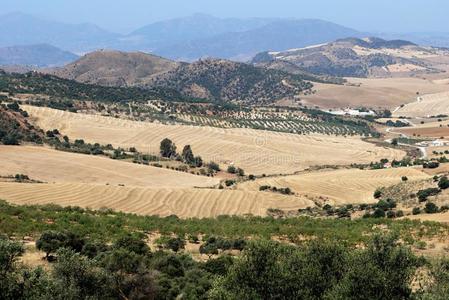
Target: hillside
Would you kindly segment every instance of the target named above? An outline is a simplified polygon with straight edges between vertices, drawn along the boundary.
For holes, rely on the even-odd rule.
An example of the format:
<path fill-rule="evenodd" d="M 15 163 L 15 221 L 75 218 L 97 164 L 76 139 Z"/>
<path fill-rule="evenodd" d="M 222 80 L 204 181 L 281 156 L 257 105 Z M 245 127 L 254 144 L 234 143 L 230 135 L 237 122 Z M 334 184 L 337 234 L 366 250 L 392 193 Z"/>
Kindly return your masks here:
<path fill-rule="evenodd" d="M 154 76 L 173 69 L 180 64 L 157 56 L 138 52 L 131 53 L 116 51 L 105 51 L 103 50 L 90 53 L 82 57 L 78 60 L 61 68 L 47 71 L 51 74 L 64 78 L 78 81 L 83 83 L 96 84 L 107 86 L 134 86 L 143 84 Z"/>
<path fill-rule="evenodd" d="M 311 88 L 312 84 L 303 80 L 321 81 L 323 79 L 307 74 L 290 74 L 277 70 L 270 70 L 263 68 L 257 68 L 251 65 L 216 59 L 201 60 L 191 64 L 174 62 L 157 56 L 141 53 L 130 53 L 114 51 L 97 51 L 83 57 L 79 60 L 62 68 L 46 70 L 46 72 L 60 77 L 85 83 L 119 87 L 138 87 L 149 89 L 173 90 L 187 97 L 206 99 L 217 102 L 241 101 L 248 103 L 271 103 L 284 98 L 292 99 L 302 92 Z"/>
<path fill-rule="evenodd" d="M 267 104 L 285 98 L 293 98 L 297 96 L 302 92 L 308 90 L 312 87 L 312 83 L 304 81 L 305 76 L 290 74 L 275 70 L 270 70 L 262 68 L 257 68 L 247 64 L 215 59 L 199 60 L 191 64 L 184 64 L 175 69 L 155 78 L 151 84 L 153 86 L 173 89 L 179 91 L 187 96 L 198 98 L 204 98 L 220 102 L 238 101 L 248 103 Z"/>
<path fill-rule="evenodd" d="M 21 74 L 13 73 L 9 74 L 0 70 L 0 92 L 26 94 L 32 94 L 50 97 L 56 99 L 87 100 L 93 101 L 112 102 L 143 101 L 158 99 L 169 101 L 192 101 L 192 99 L 184 97 L 179 93 L 172 90 L 161 88 L 151 88 L 145 89 L 134 87 L 108 87 L 96 85 L 80 83 L 74 80 L 62 79 L 56 76 L 32 72 Z"/>
<path fill-rule="evenodd" d="M 43 132 L 36 128 L 28 122 L 27 118 L 27 113 L 23 112 L 18 106 L 14 105 L 6 105 L 2 104 L 0 107 L 0 144 L 9 145 L 17 145 L 23 142 L 42 142 Z"/>
<path fill-rule="evenodd" d="M 443 55 L 447 55 L 446 51 L 437 49 L 420 47 L 410 42 L 399 40 L 388 41 L 377 38 L 368 38 L 364 39 L 354 38 L 347 38 L 330 43 L 279 52 L 262 52 L 255 56 L 252 61 L 256 66 L 262 66 L 273 63 L 275 61 L 289 62 L 306 71 L 315 74 L 348 77 L 372 77 L 409 76 L 415 74 L 437 72 L 436 65 L 434 62 L 435 58 Z"/>
<path fill-rule="evenodd" d="M 238 32 L 231 31 L 208 38 L 193 40 L 156 49 L 154 52 L 165 57 L 189 61 L 204 57 L 218 57 L 242 61 L 246 61 L 259 52 L 268 50 L 277 51 L 285 49 L 303 47 L 311 45 L 333 41 L 333 40 L 353 36 L 359 36 L 363 35 L 355 30 L 332 23 L 320 20 L 306 19 L 302 20 L 276 20 L 263 26 L 249 30 Z"/>
<path fill-rule="evenodd" d="M 0 49 L 0 65 L 5 66 L 12 66 L 17 65 L 35 67 L 50 67 L 61 66 L 76 60 L 78 56 L 70 52 L 62 50 L 53 46 L 46 44 L 40 44 L 36 45 L 4 47 Z"/>

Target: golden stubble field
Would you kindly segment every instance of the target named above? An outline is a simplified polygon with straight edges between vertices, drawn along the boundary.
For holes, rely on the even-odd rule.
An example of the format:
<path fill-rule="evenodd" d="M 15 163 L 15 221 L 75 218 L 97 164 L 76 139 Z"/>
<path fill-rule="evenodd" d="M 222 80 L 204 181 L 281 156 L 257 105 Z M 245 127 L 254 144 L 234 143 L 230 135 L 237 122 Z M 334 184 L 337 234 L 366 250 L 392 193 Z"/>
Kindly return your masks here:
<path fill-rule="evenodd" d="M 260 186 L 267 185 L 279 188 L 284 188 L 289 187 L 297 196 L 317 200 L 321 200 L 332 205 L 339 205 L 361 203 L 372 203 L 376 201 L 372 195 L 377 188 L 391 186 L 400 183 L 402 176 L 407 176 L 409 181 L 421 180 L 431 178 L 421 170 L 416 168 L 395 168 L 393 169 L 371 170 L 348 169 L 332 170 L 326 170 L 289 176 L 264 178 L 253 181 L 246 182 L 238 186 L 238 190 L 249 191 L 258 191 Z"/>
<path fill-rule="evenodd" d="M 313 134 L 308 136 L 249 129 L 225 129 L 210 127 L 171 125 L 166 125 L 155 123 L 141 122 L 77 113 L 73 113 L 45 108 L 26 106 L 22 107 L 34 118 L 37 125 L 45 130 L 59 129 L 61 133 L 67 135 L 72 139 L 83 139 L 88 142 L 97 142 L 103 144 L 111 144 L 117 147 L 135 147 L 142 152 L 158 154 L 160 141 L 166 138 L 172 139 L 178 147 L 178 151 L 182 151 L 184 145 L 190 144 L 195 154 L 202 156 L 205 161 L 213 160 L 223 166 L 233 164 L 244 169 L 247 174 L 290 174 L 317 165 L 348 165 L 352 163 L 369 163 L 383 158 L 400 159 L 406 154 L 402 151 L 381 147 L 362 141 L 360 137 L 348 137 Z"/>
<path fill-rule="evenodd" d="M 144 215 L 156 215 L 163 216 L 176 215 L 181 218 L 200 217 L 216 217 L 220 215 L 240 215 L 251 214 L 265 217 L 269 208 L 275 208 L 289 211 L 314 206 L 312 201 L 302 198 L 285 196 L 269 193 L 230 190 L 182 188 L 150 188 L 77 183 L 34 184 L 22 183 L 12 183 L 0 182 L 0 198 L 16 204 L 47 204 L 52 203 L 64 206 L 71 206 L 88 207 L 94 209 L 110 208 L 119 211 Z"/>
<path fill-rule="evenodd" d="M 449 92 L 442 92 L 440 93 L 436 93 L 423 95 L 418 98 L 413 102 L 407 104 L 394 112 L 394 116 L 401 116 L 413 118 L 414 117 L 425 117 L 441 115 L 449 115 Z"/>
<path fill-rule="evenodd" d="M 0 146 L 0 160 L 1 164 L 0 175 L 4 176 L 8 175 L 23 174 L 27 175 L 32 179 L 50 183 L 79 183 L 120 185 L 146 187 L 169 188 L 176 187 L 180 188 L 201 187 L 210 187 L 219 183 L 218 179 L 169 170 L 165 169 L 119 161 L 100 156 L 86 155 L 59 151 L 44 147 L 34 146 Z"/>
<path fill-rule="evenodd" d="M 317 94 L 312 95 L 302 96 L 305 104 L 310 106 L 315 105 L 325 108 L 367 107 L 374 108 L 385 108 L 393 110 L 400 105 L 416 101 L 418 91 L 421 95 L 445 92 L 449 91 L 448 81 L 439 79 L 437 80 L 407 77 L 409 78 L 346 78 L 349 84 L 343 85 L 321 84 L 313 84 Z"/>
<path fill-rule="evenodd" d="M 241 215 L 245 214 L 264 215 L 270 207 L 286 210 L 294 210 L 314 205 L 309 200 L 266 193 L 210 189 L 220 181 L 216 179 L 153 167 L 134 164 L 102 157 L 62 152 L 43 147 L 31 146 L 0 146 L 1 176 L 20 174 L 27 174 L 31 178 L 45 183 L 22 183 L 0 182 L 0 198 L 18 204 L 44 204 L 53 203 L 64 206 L 72 206 L 89 207 L 94 209 L 107 208 L 132 213 L 167 216 L 175 214 L 181 217 L 215 217 L 219 215 Z"/>

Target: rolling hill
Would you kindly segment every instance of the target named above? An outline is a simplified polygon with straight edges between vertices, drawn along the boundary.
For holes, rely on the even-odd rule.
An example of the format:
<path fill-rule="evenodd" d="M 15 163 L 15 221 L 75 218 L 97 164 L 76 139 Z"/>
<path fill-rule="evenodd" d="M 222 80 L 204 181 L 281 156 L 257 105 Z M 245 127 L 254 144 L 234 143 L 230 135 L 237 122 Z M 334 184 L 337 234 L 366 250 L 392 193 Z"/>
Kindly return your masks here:
<path fill-rule="evenodd" d="M 105 86 L 126 87 L 138 87 L 148 89 L 158 89 L 175 91 L 187 97 L 205 99 L 217 102 L 239 101 L 249 103 L 271 103 L 286 98 L 292 99 L 302 92 L 310 89 L 312 85 L 308 80 L 321 81 L 319 78 L 304 74 L 291 74 L 281 71 L 255 67 L 249 64 L 239 63 L 225 60 L 215 59 L 200 60 L 190 64 L 184 63 L 179 63 L 149 54 L 139 53 L 130 53 L 114 51 L 97 51 L 83 57 L 79 60 L 62 68 L 52 69 L 45 71 L 51 74 L 67 79 L 75 80 L 82 83 L 97 84 Z"/>
<path fill-rule="evenodd" d="M 304 81 L 305 77 L 298 75 L 289 74 L 281 71 L 254 67 L 248 64 L 232 62 L 227 60 L 211 59 L 197 61 L 191 64 L 182 64 L 177 68 L 154 78 L 151 86 L 156 87 L 161 87 L 179 91 L 185 95 L 196 98 L 203 98 L 219 102 L 225 102 L 234 101 L 257 104 L 267 103 L 271 103 L 284 98 L 294 98 L 304 91 L 309 90 L 312 86 L 311 82 Z"/>
<path fill-rule="evenodd" d="M 42 67 L 50 67 L 61 66 L 76 60 L 78 56 L 72 53 L 47 44 L 36 44 L 38 45 L 18 46 L 4 47 L 0 49 L 0 66 L 25 66 L 41 68 Z"/>
<path fill-rule="evenodd" d="M 91 52 L 78 60 L 61 68 L 50 70 L 48 73 L 64 78 L 84 83 L 104 85 L 105 86 L 130 86 L 143 85 L 155 75 L 166 72 L 177 67 L 179 63 L 156 56 L 139 52 L 130 53 L 117 51 L 103 51 Z"/>
<path fill-rule="evenodd" d="M 307 47 L 288 50 L 280 52 L 262 52 L 255 56 L 252 61 L 257 66 L 271 65 L 275 61 L 288 62 L 308 72 L 316 74 L 346 77 L 374 77 L 407 76 L 414 74 L 425 73 L 438 72 L 433 61 L 436 57 L 447 54 L 445 50 L 421 47 L 408 41 L 396 40 L 389 41 L 378 38 L 370 38 L 361 39 L 357 38 L 351 38 L 341 39 L 334 42 Z"/>

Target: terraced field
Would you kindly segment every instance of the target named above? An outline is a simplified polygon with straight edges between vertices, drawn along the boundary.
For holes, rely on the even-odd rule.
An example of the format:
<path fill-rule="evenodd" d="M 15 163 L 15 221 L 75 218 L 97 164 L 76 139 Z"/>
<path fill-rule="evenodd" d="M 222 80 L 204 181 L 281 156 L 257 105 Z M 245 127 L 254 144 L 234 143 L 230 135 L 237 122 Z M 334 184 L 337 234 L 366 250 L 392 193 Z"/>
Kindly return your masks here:
<path fill-rule="evenodd" d="M 265 178 L 254 181 L 246 182 L 238 186 L 238 190 L 251 191 L 259 190 L 260 186 L 267 185 L 279 188 L 284 188 L 288 187 L 294 192 L 301 197 L 329 202 L 333 205 L 338 205 L 350 203 L 369 203 L 376 202 L 372 195 L 376 189 L 381 187 L 394 185 L 400 183 L 402 176 L 407 176 L 410 181 L 430 178 L 430 176 L 415 168 L 393 168 L 395 169 L 369 170 L 347 169 L 314 172 L 297 175 L 289 176 Z"/>
<path fill-rule="evenodd" d="M 93 209 L 110 208 L 115 210 L 139 214 L 167 216 L 174 214 L 182 218 L 195 217 L 215 217 L 221 215 L 238 215 L 251 214 L 265 216 L 268 208 L 277 208 L 285 210 L 295 210 L 314 205 L 310 200 L 259 192 L 253 192 L 211 189 L 178 189 L 127 187 L 86 184 L 40 184 L 0 183 L 0 198 L 16 204 L 42 204 L 55 203 L 62 206 L 73 206 L 88 207 Z"/>
<path fill-rule="evenodd" d="M 82 183 L 120 185 L 146 187 L 174 188 L 205 187 L 209 187 L 219 183 L 217 179 L 192 175 L 190 174 L 114 160 L 108 158 L 58 151 L 44 147 L 32 146 L 0 146 L 0 175 L 5 176 L 19 174 L 26 174 L 32 179 L 50 183 Z"/>
<path fill-rule="evenodd" d="M 445 115 L 449 115 L 449 92 L 444 92 L 442 93 L 429 94 L 418 97 L 417 101 L 410 103 L 406 105 L 394 112 L 394 116 L 415 117 L 424 117 L 440 115 L 444 114 Z"/>
<path fill-rule="evenodd" d="M 280 174 L 293 173 L 317 165 L 347 165 L 353 163 L 368 163 L 382 158 L 399 159 L 406 155 L 403 151 L 381 147 L 362 141 L 360 137 L 353 137 L 333 136 L 316 134 L 304 135 L 249 129 L 225 129 L 205 126 L 165 125 L 154 123 L 139 122 L 94 115 L 78 114 L 46 108 L 26 106 L 23 108 L 34 118 L 36 123 L 45 130 L 58 129 L 72 139 L 83 139 L 88 142 L 97 142 L 103 144 L 110 143 L 116 147 L 134 147 L 143 152 L 158 153 L 160 141 L 165 138 L 171 138 L 178 146 L 179 150 L 185 145 L 190 144 L 195 154 L 201 155 L 205 161 L 211 160 L 226 165 L 233 163 L 237 166 L 242 168 L 249 174 Z"/>

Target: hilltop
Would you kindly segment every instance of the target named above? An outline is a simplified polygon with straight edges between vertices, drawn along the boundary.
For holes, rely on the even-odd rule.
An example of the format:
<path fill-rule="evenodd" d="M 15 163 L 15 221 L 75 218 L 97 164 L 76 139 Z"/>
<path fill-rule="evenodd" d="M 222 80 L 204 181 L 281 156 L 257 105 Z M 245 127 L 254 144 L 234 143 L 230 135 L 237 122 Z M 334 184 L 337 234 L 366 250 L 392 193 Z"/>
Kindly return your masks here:
<path fill-rule="evenodd" d="M 171 70 L 177 67 L 179 63 L 157 56 L 140 52 L 134 52 L 130 53 L 118 51 L 103 50 L 90 53 L 82 57 L 78 60 L 63 67 L 58 69 L 48 70 L 48 73 L 64 78 L 84 83 L 104 85 L 105 86 L 132 86 L 143 85 L 154 76 Z"/>
<path fill-rule="evenodd" d="M 130 53 L 115 51 L 99 51 L 85 55 L 79 60 L 62 68 L 48 70 L 49 73 L 65 79 L 75 80 L 79 82 L 106 86 L 123 87 L 138 87 L 146 89 L 159 89 L 175 91 L 187 97 L 199 98 L 217 102 L 241 101 L 248 103 L 271 103 L 286 98 L 292 99 L 296 97 L 302 92 L 309 90 L 313 85 L 307 81 L 319 81 L 323 79 L 306 74 L 292 74 L 281 71 L 255 67 L 249 64 L 241 63 L 218 59 L 212 59 L 200 60 L 190 64 L 176 62 L 152 55 L 143 53 Z"/>
<path fill-rule="evenodd" d="M 177 90 L 187 96 L 198 98 L 204 98 L 221 102 L 237 101 L 255 104 L 267 103 L 271 103 L 284 98 L 292 98 L 307 90 L 311 89 L 312 85 L 310 82 L 304 81 L 305 77 L 286 73 L 276 70 L 270 70 L 256 67 L 246 64 L 217 59 L 207 59 L 198 61 L 191 64 L 184 64 L 175 69 L 155 78 L 151 85 L 161 87 Z"/>
<path fill-rule="evenodd" d="M 260 53 L 253 58 L 252 63 L 258 66 L 272 65 L 275 62 L 288 62 L 308 72 L 316 74 L 344 77 L 379 77 L 402 76 L 409 76 L 413 74 L 438 72 L 435 66 L 434 58 L 444 54 L 444 50 L 427 47 L 421 47 L 411 42 L 400 40 L 395 40 L 389 41 L 378 38 L 367 38 L 363 39 L 355 38 L 346 38 L 330 43 L 278 52 L 264 52 Z"/>

